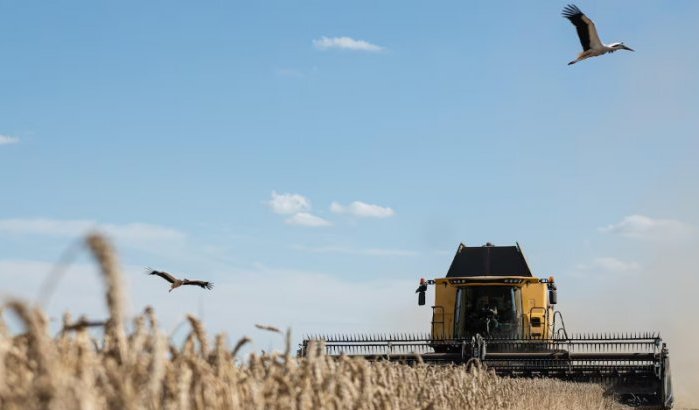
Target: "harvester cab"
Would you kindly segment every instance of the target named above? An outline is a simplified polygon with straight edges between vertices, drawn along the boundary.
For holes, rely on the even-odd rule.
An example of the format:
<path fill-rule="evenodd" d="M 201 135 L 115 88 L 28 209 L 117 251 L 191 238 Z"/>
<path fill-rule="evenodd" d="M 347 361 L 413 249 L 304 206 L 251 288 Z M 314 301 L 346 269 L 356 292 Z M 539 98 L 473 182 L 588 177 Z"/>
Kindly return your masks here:
<path fill-rule="evenodd" d="M 551 377 L 574 381 L 603 383 L 621 401 L 627 404 L 670 409 L 673 403 L 668 350 L 658 334 L 650 332 L 615 334 L 568 334 L 561 313 L 555 310 L 557 299 L 557 288 L 553 277 L 539 279 L 533 275 L 519 246 L 496 246 L 489 244 L 471 248 L 461 243 L 445 277 L 421 281 L 417 290 L 419 307 L 425 305 L 429 287 L 434 287 L 434 302 L 429 335 L 375 335 L 317 336 L 304 340 L 299 351 L 304 356 L 313 342 L 320 342 L 327 354 L 361 356 L 370 360 L 393 360 L 408 363 L 416 362 L 453 364 L 479 361 L 500 375 L 512 377 Z"/>
<path fill-rule="evenodd" d="M 421 279 L 421 295 L 425 293 L 426 287 L 422 283 L 435 285 L 435 301 L 431 326 L 431 335 L 434 340 L 447 339 L 469 339 L 477 335 L 490 338 L 525 339 L 550 339 L 555 331 L 557 315 L 553 307 L 557 302 L 557 291 L 553 277 L 542 279 L 534 278 L 518 245 L 497 247 L 488 243 L 481 247 L 467 247 L 461 243 L 445 278 L 426 281 Z M 422 295 L 419 304 L 425 299 Z M 563 326 L 560 319 L 559 326 Z M 445 348 L 440 346 L 438 350 Z"/>

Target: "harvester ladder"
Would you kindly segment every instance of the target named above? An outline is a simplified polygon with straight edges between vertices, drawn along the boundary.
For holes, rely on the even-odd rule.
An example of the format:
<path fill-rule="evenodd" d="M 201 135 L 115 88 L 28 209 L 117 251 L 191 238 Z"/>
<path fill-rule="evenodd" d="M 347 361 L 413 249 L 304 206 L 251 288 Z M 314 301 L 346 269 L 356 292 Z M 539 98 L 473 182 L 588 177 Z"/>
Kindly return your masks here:
<path fill-rule="evenodd" d="M 433 331 L 432 338 L 435 339 L 446 339 L 445 328 L 444 311 L 444 307 L 440 305 L 441 306 L 432 306 L 433 313 L 432 314 L 432 319 L 431 323 L 432 327 L 432 333 Z M 437 328 L 436 324 L 441 326 L 441 332 L 438 336 Z M 436 319 L 437 314 L 439 314 L 441 319 L 439 320 Z"/>
<path fill-rule="evenodd" d="M 538 326 L 536 326 L 540 328 L 540 332 L 537 337 L 540 338 L 545 338 L 546 336 L 545 331 L 548 329 L 550 332 L 549 325 L 549 319 L 548 310 L 543 307 L 538 307 L 534 306 L 529 311 L 529 322 L 528 324 L 530 337 L 534 337 L 532 332 L 533 330 L 532 318 L 535 311 L 543 311 L 541 318 L 543 319 L 543 323 L 540 322 Z"/>

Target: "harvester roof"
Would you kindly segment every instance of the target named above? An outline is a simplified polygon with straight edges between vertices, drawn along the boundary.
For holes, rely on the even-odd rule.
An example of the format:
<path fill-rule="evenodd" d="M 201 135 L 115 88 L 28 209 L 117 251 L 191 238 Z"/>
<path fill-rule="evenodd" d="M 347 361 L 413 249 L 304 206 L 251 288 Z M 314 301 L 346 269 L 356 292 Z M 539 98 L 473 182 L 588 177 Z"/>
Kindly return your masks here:
<path fill-rule="evenodd" d="M 461 243 L 458 248 L 447 274 L 446 277 L 500 276 L 512 276 L 531 277 L 533 276 L 524 257 L 519 246 L 495 246 L 489 243 L 483 246 L 469 247 Z"/>

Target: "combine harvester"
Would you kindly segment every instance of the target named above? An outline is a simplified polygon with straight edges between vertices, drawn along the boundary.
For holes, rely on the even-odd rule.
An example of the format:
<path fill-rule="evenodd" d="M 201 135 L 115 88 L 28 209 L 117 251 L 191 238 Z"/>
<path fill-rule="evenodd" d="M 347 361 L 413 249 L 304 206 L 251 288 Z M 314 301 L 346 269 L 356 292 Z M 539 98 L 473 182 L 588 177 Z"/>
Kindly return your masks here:
<path fill-rule="evenodd" d="M 330 355 L 360 356 L 370 360 L 385 360 L 413 363 L 453 364 L 479 362 L 503 377 L 549 377 L 572 381 L 601 383 L 622 402 L 629 405 L 671 409 L 673 402 L 668 349 L 658 334 L 650 332 L 613 334 L 570 334 L 566 330 L 561 313 L 555 309 L 557 292 L 553 277 L 547 279 L 534 277 L 519 246 L 494 246 L 489 243 L 481 247 L 467 247 L 461 243 L 445 278 L 420 280 L 418 305 L 424 305 L 427 286 L 435 286 L 435 302 L 432 308 L 431 333 L 427 335 L 372 336 L 366 335 L 323 336 L 309 337 L 301 343 L 299 354 L 305 356 L 315 341 Z"/>

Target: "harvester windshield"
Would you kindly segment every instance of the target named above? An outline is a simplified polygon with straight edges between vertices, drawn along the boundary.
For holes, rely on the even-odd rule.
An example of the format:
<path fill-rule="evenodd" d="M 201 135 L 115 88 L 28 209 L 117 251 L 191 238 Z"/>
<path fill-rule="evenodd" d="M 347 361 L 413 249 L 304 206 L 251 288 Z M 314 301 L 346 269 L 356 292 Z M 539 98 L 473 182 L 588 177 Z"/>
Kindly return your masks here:
<path fill-rule="evenodd" d="M 491 337 L 506 338 L 515 338 L 521 336 L 522 313 L 520 288 L 513 286 L 466 286 L 458 288 L 456 296 L 455 323 L 454 335 L 458 338 L 469 338 L 476 334 L 487 335 Z"/>

